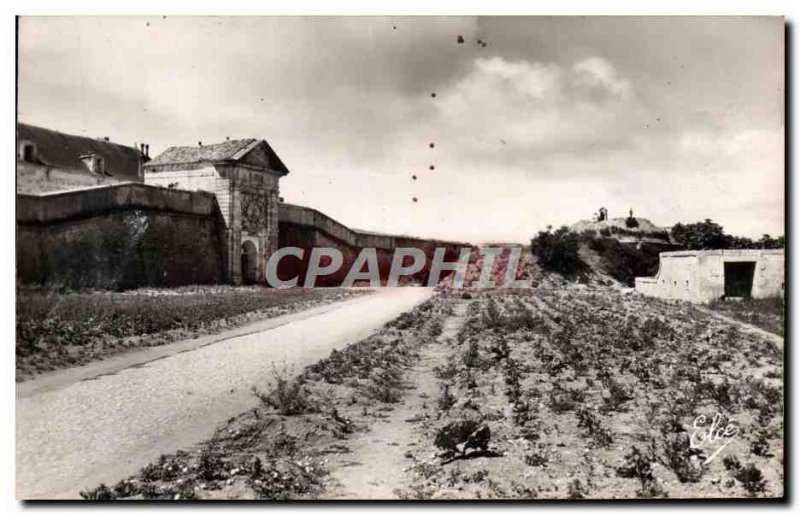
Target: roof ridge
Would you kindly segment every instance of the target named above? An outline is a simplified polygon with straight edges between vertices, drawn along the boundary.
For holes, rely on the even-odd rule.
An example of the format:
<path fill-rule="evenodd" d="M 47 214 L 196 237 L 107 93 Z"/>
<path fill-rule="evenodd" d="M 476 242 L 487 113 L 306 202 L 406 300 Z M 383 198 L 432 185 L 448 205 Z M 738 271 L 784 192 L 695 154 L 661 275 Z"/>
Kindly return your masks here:
<path fill-rule="evenodd" d="M 53 134 L 70 138 L 77 138 L 85 140 L 88 142 L 94 142 L 102 144 L 119 146 L 139 152 L 139 149 L 131 145 L 127 145 L 106 139 L 77 134 L 73 134 L 57 130 L 21 122 L 17 122 L 17 125 L 20 125 L 37 130 L 49 132 Z"/>
<path fill-rule="evenodd" d="M 89 170 L 82 157 L 89 154 L 97 154 L 104 158 L 106 172 L 114 177 L 134 180 L 139 177 L 141 153 L 138 148 L 98 138 L 82 135 L 72 134 L 48 128 L 21 122 L 16 123 L 16 136 L 19 141 L 29 141 L 34 144 L 36 157 L 35 161 L 42 165 L 58 168 L 73 170 L 85 174 L 89 174 Z"/>

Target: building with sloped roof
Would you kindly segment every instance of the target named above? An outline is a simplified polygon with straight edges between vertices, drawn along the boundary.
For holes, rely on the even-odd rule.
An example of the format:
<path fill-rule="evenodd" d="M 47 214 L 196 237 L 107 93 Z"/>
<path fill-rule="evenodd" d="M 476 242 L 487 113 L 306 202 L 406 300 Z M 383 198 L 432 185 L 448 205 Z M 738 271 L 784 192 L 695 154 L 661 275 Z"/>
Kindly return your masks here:
<path fill-rule="evenodd" d="M 150 185 L 194 191 L 207 191 L 215 194 L 226 225 L 227 259 L 228 278 L 236 284 L 262 282 L 265 278 L 267 258 L 278 248 L 278 229 L 279 179 L 290 172 L 266 141 L 257 139 L 238 139 L 210 145 L 171 147 L 144 165 L 144 183 Z"/>
<path fill-rule="evenodd" d="M 145 144 L 140 149 L 111 142 L 106 138 L 92 138 L 68 134 L 23 123 L 17 123 L 17 191 L 23 193 L 35 193 L 125 182 L 142 182 L 142 164 L 148 160 Z"/>
<path fill-rule="evenodd" d="M 217 144 L 171 147 L 150 161 L 146 145 L 136 148 L 19 124 L 18 185 L 22 176 L 28 189 L 17 187 L 17 278 L 21 283 L 89 288 L 129 288 L 146 285 L 169 286 L 205 283 L 257 283 L 266 282 L 266 264 L 278 247 L 300 247 L 305 257 L 281 260 L 277 272 L 282 279 L 305 278 L 313 249 L 333 247 L 342 253 L 344 267 L 319 279 L 326 286 L 340 285 L 364 248 L 375 249 L 382 281 L 387 279 L 397 247 L 421 249 L 427 261 L 413 280 L 425 283 L 434 256 L 444 249 L 444 260 L 455 261 L 466 244 L 356 231 L 313 209 L 281 203 L 278 180 L 290 172 L 268 143 L 259 139 L 228 140 Z"/>

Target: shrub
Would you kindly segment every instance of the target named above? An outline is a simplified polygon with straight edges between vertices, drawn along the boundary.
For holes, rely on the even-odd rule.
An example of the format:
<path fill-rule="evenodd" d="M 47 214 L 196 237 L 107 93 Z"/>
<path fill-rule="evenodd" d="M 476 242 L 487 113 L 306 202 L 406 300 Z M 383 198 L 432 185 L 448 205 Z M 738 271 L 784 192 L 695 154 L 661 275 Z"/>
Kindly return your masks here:
<path fill-rule="evenodd" d="M 97 501 L 103 501 L 116 500 L 117 496 L 115 492 L 104 484 L 102 482 L 97 488 L 81 491 L 80 495 L 84 500 Z"/>
<path fill-rule="evenodd" d="M 577 411 L 578 423 L 578 427 L 586 430 L 586 434 L 592 441 L 596 445 L 600 447 L 608 447 L 613 441 L 610 430 L 604 426 L 599 418 L 591 411 L 585 408 L 582 408 Z"/>
<path fill-rule="evenodd" d="M 574 479 L 568 486 L 568 497 L 571 499 L 581 499 L 585 498 L 588 493 L 588 487 L 584 487 L 583 483 L 578 479 Z"/>
<path fill-rule="evenodd" d="M 763 477 L 762 473 L 753 463 L 749 463 L 748 465 L 734 470 L 733 475 L 742 485 L 745 490 L 750 496 L 754 496 L 759 493 L 762 493 L 766 491 L 766 482 Z"/>
<path fill-rule="evenodd" d="M 502 337 L 498 339 L 493 339 L 489 346 L 489 350 L 495 357 L 496 361 L 500 362 L 504 359 L 509 358 L 511 350 L 509 346 L 506 338 Z"/>
<path fill-rule="evenodd" d="M 512 410 L 512 414 L 513 420 L 515 425 L 522 427 L 524 426 L 531 420 L 530 407 L 529 403 L 521 400 L 517 400 L 513 403 Z"/>
<path fill-rule="evenodd" d="M 464 363 L 467 368 L 471 368 L 479 366 L 479 361 L 480 363 L 478 344 L 477 340 L 472 339 L 469 344 L 467 351 L 464 356 Z"/>
<path fill-rule="evenodd" d="M 504 380 L 507 385 L 519 385 L 520 381 L 522 377 L 522 372 L 519 366 L 515 360 L 511 358 L 506 358 L 505 365 L 503 370 L 504 374 Z"/>
<path fill-rule="evenodd" d="M 738 393 L 735 385 L 726 378 L 718 384 L 710 380 L 700 383 L 699 390 L 717 403 L 720 408 L 732 409 L 735 405 L 738 398 Z"/>
<path fill-rule="evenodd" d="M 556 383 L 549 393 L 548 405 L 550 409 L 557 413 L 564 413 L 575 409 L 578 404 L 583 401 L 584 393 L 576 389 L 565 389 Z"/>
<path fill-rule="evenodd" d="M 538 451 L 534 451 L 524 456 L 524 462 L 529 466 L 535 467 L 546 466 L 549 460 L 545 454 Z"/>
<path fill-rule="evenodd" d="M 763 428 L 759 428 L 755 433 L 755 440 L 751 441 L 750 446 L 750 451 L 755 455 L 763 457 L 769 457 L 771 456 L 767 433 Z"/>
<path fill-rule="evenodd" d="M 317 491 L 323 485 L 321 480 L 323 469 L 309 458 L 305 458 L 295 461 L 291 460 L 275 462 L 271 468 L 262 468 L 260 474 L 251 476 L 246 482 L 262 500 L 284 500 L 295 499 L 302 495 Z"/>
<path fill-rule="evenodd" d="M 673 433 L 665 436 L 664 449 L 664 457 L 663 464 L 675 473 L 681 483 L 689 482 L 694 483 L 699 481 L 707 468 L 702 464 L 700 452 L 691 448 L 688 434 L 682 433 Z"/>
<path fill-rule="evenodd" d="M 603 267 L 607 273 L 619 281 L 629 286 L 633 286 L 637 276 L 652 276 L 658 271 L 659 262 L 658 249 L 644 244 L 639 248 L 626 244 L 621 243 L 615 238 L 597 238 L 589 241 L 589 247 L 600 255 L 603 262 Z"/>
<path fill-rule="evenodd" d="M 250 476 L 254 478 L 258 478 L 262 474 L 264 470 L 262 461 L 259 457 L 255 457 L 254 461 L 252 463 L 249 468 L 249 472 Z"/>
<path fill-rule="evenodd" d="M 446 384 L 442 390 L 437 402 L 438 407 L 440 411 L 446 412 L 455 404 L 457 400 L 455 396 L 450 392 L 450 386 Z"/>
<path fill-rule="evenodd" d="M 206 446 L 201 451 L 198 463 L 198 474 L 201 479 L 206 480 L 213 480 L 220 477 L 220 471 L 223 466 L 222 461 L 220 458 L 211 446 Z"/>
<path fill-rule="evenodd" d="M 608 379 L 607 384 L 609 392 L 609 396 L 604 398 L 604 404 L 603 409 L 606 411 L 624 411 L 626 403 L 633 399 L 633 391 L 631 387 L 622 384 L 612 377 Z"/>
<path fill-rule="evenodd" d="M 622 477 L 639 479 L 641 486 L 637 492 L 637 496 L 645 498 L 666 497 L 667 493 L 654 477 L 652 470 L 652 466 L 655 461 L 655 457 L 644 453 L 635 446 L 625 457 L 625 464 L 621 467 L 617 468 L 617 474 Z"/>
<path fill-rule="evenodd" d="M 274 381 L 270 383 L 271 391 L 267 394 L 262 393 L 253 385 L 253 393 L 262 403 L 269 407 L 277 409 L 280 414 L 285 415 L 295 415 L 309 412 L 312 406 L 302 377 L 291 378 L 290 373 L 285 367 L 280 371 L 273 364 L 273 377 Z"/>
<path fill-rule="evenodd" d="M 580 237 L 565 226 L 553 232 L 549 227 L 547 231 L 540 231 L 536 237 L 531 241 L 531 249 L 541 265 L 547 270 L 567 275 L 572 275 L 582 271 L 583 265 L 578 253 Z"/>
<path fill-rule="evenodd" d="M 400 392 L 397 387 L 400 382 L 400 374 L 399 370 L 393 369 L 375 369 L 371 375 L 369 380 L 363 389 L 366 396 L 372 399 L 387 403 L 395 403 L 400 401 Z"/>
<path fill-rule="evenodd" d="M 729 471 L 733 471 L 737 470 L 741 468 L 741 464 L 737 457 L 733 456 L 725 456 L 723 459 L 723 465 L 725 469 Z"/>
<path fill-rule="evenodd" d="M 286 432 L 285 427 L 282 427 L 280 432 L 270 439 L 267 445 L 266 451 L 266 455 L 271 458 L 292 457 L 299 451 L 298 438 Z"/>
<path fill-rule="evenodd" d="M 433 372 L 436 377 L 441 380 L 450 380 L 454 378 L 458 373 L 458 367 L 456 363 L 451 360 L 446 365 L 442 366 L 436 366 L 433 368 Z"/>
<path fill-rule="evenodd" d="M 175 460 L 170 458 L 166 455 L 161 455 L 157 461 L 153 463 L 150 463 L 140 470 L 140 474 L 143 479 L 149 481 L 167 481 L 172 479 L 177 476 L 179 467 Z"/>
<path fill-rule="evenodd" d="M 502 316 L 496 301 L 493 298 L 488 301 L 486 309 L 484 312 L 484 327 L 488 329 L 492 329 L 497 328 L 502 326 L 503 322 Z"/>
<path fill-rule="evenodd" d="M 512 333 L 522 329 L 537 332 L 541 334 L 548 334 L 549 330 L 543 318 L 539 316 L 534 316 L 531 311 L 522 305 L 517 305 L 505 318 L 504 327 L 508 332 Z"/>
<path fill-rule="evenodd" d="M 654 458 L 643 453 L 638 447 L 634 446 L 630 452 L 624 457 L 625 465 L 621 466 L 616 469 L 617 475 L 627 478 L 635 478 L 645 480 L 652 480 L 654 477 L 652 473 L 652 465 Z"/>

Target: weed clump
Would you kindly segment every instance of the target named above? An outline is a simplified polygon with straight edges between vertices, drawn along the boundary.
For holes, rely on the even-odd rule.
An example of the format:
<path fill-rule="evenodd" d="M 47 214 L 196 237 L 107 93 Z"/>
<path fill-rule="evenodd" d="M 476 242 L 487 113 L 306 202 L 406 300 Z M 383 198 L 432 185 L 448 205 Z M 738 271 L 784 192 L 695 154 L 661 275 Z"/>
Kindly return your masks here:
<path fill-rule="evenodd" d="M 284 368 L 280 370 L 273 365 L 273 380 L 270 385 L 271 389 L 269 393 L 264 393 L 260 391 L 254 385 L 252 390 L 254 394 L 264 405 L 275 409 L 282 415 L 296 415 L 306 413 L 312 410 L 312 404 L 304 380 L 302 376 L 292 378 L 290 371 Z"/>
<path fill-rule="evenodd" d="M 664 465 L 675 473 L 680 482 L 685 483 L 697 483 L 705 472 L 707 467 L 703 464 L 701 452 L 691 448 L 688 434 L 684 433 L 672 433 L 665 436 L 663 461 Z"/>
<path fill-rule="evenodd" d="M 653 473 L 653 465 L 656 461 L 655 456 L 646 454 L 637 447 L 635 445 L 632 450 L 624 457 L 625 464 L 615 470 L 620 477 L 633 478 L 640 480 L 640 488 L 637 492 L 637 496 L 644 498 L 666 497 L 667 493 L 656 479 Z"/>
<path fill-rule="evenodd" d="M 766 492 L 766 482 L 761 471 L 752 462 L 746 466 L 742 466 L 736 458 L 729 459 L 726 457 L 724 464 L 727 469 L 737 481 L 739 481 L 749 496 L 754 497 L 760 493 Z"/>
<path fill-rule="evenodd" d="M 612 444 L 613 439 L 610 430 L 605 426 L 597 415 L 588 409 L 584 408 L 580 408 L 577 412 L 578 422 L 578 427 L 586 430 L 586 436 L 590 438 L 594 444 L 599 447 L 607 447 Z"/>

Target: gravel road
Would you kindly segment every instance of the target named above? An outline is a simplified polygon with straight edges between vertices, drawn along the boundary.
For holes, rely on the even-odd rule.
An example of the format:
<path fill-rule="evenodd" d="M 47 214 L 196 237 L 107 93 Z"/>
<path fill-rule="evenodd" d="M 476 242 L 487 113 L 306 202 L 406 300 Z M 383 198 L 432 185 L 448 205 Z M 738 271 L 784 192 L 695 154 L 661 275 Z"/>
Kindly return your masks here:
<path fill-rule="evenodd" d="M 292 365 L 296 372 L 325 356 L 334 348 L 341 348 L 368 335 L 396 316 L 430 297 L 431 288 L 385 288 L 373 295 L 342 303 L 340 307 L 322 312 L 313 309 L 305 316 L 295 315 L 284 324 L 253 334 L 238 335 L 203 347 L 181 352 L 107 375 L 61 385 L 56 389 L 21 395 L 26 383 L 19 383 L 16 405 L 16 492 L 19 499 L 48 499 L 77 498 L 80 490 L 103 482 L 113 483 L 133 473 L 162 454 L 190 446 L 210 437 L 218 425 L 254 406 L 257 402 L 251 392 L 251 386 L 265 387 L 270 378 L 271 363 Z"/>

